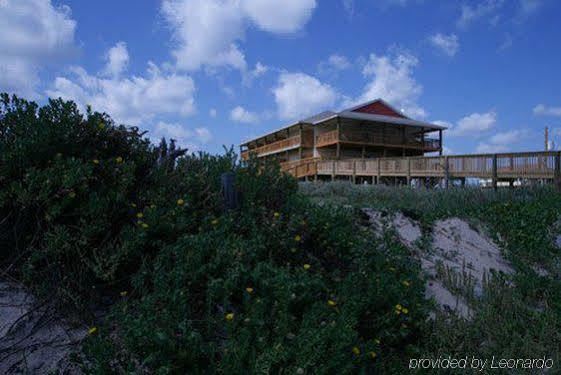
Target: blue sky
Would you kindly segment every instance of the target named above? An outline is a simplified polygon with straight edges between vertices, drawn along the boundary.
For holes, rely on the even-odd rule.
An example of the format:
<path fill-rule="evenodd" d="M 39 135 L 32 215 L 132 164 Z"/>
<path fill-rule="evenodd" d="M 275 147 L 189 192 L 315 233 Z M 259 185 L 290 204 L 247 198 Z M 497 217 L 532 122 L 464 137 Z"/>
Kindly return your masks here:
<path fill-rule="evenodd" d="M 444 142 L 447 153 L 459 153 L 544 150 L 544 126 L 550 127 L 551 138 L 557 149 L 561 148 L 561 2 L 554 0 L 483 0 L 477 1 L 377 0 L 156 0 L 144 1 L 0 0 L 0 24 L 4 25 L 0 40 L 0 89 L 44 103 L 48 96 L 75 100 L 82 107 L 88 104 L 113 116 L 117 121 L 149 130 L 151 138 L 171 137 L 193 150 L 222 152 L 222 145 L 237 145 L 242 141 L 321 111 L 342 109 L 380 96 L 413 118 L 448 125 Z"/>

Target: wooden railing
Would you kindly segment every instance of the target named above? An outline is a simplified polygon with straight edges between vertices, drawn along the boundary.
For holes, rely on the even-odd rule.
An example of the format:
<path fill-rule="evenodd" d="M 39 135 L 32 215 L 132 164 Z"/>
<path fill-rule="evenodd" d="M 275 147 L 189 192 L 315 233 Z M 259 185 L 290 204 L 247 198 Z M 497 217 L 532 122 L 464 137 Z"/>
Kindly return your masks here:
<path fill-rule="evenodd" d="M 301 140 L 300 136 L 295 136 L 285 139 L 281 140 L 255 148 L 243 151 L 241 155 L 242 160 L 247 160 L 250 153 L 259 156 L 263 156 L 272 153 L 299 146 L 301 144 Z"/>
<path fill-rule="evenodd" d="M 337 130 L 327 132 L 323 133 L 316 136 L 316 147 L 320 147 L 325 146 L 336 143 L 338 140 L 337 134 Z"/>
<path fill-rule="evenodd" d="M 282 166 L 283 170 L 297 177 L 302 177 L 319 175 L 376 176 L 431 177 L 453 178 L 458 177 L 471 177 L 501 179 L 530 178 L 561 179 L 560 163 L 561 165 L 561 154 L 558 150 L 554 152 L 535 152 L 439 156 L 417 157 L 399 157 L 364 159 L 327 160 L 309 159 L 290 163 L 286 163 Z"/>
<path fill-rule="evenodd" d="M 403 136 L 394 134 L 384 134 L 379 132 L 363 131 L 355 131 L 341 130 L 338 138 L 337 134 L 337 130 L 326 132 L 316 136 L 316 147 L 322 147 L 340 142 L 375 145 L 423 149 L 428 151 L 439 150 L 440 148 L 440 139 L 425 138 L 424 141 L 418 137 L 409 137 L 403 138 Z"/>

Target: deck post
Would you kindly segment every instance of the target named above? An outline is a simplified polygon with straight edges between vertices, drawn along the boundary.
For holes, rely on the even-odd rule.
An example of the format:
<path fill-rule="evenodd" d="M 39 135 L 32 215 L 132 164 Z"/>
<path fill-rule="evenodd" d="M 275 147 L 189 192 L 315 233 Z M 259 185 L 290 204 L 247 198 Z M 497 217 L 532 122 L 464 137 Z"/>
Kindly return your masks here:
<path fill-rule="evenodd" d="M 497 154 L 493 154 L 492 165 L 492 183 L 493 189 L 497 190 Z"/>
<path fill-rule="evenodd" d="M 439 150 L 439 155 L 442 156 L 442 133 L 443 133 L 441 129 L 439 131 L 439 144 L 440 142 L 439 147 L 440 145 Z"/>
<path fill-rule="evenodd" d="M 337 123 L 336 128 L 337 134 L 336 153 L 336 159 L 339 160 L 340 158 L 340 128 L 341 126 L 340 121 L 340 117 L 337 117 Z"/>
<path fill-rule="evenodd" d="M 356 160 L 354 160 L 353 163 L 353 169 L 352 180 L 353 184 L 356 184 Z"/>
<path fill-rule="evenodd" d="M 449 187 L 450 174 L 449 169 L 449 163 L 448 156 L 444 156 L 444 180 L 445 188 L 448 189 Z"/>
<path fill-rule="evenodd" d="M 411 158 L 408 157 L 407 160 L 407 185 L 410 186 L 411 182 Z"/>
<path fill-rule="evenodd" d="M 380 158 L 377 158 L 377 175 L 376 184 L 380 184 L 381 172 Z"/>
<path fill-rule="evenodd" d="M 332 173 L 331 178 L 333 182 L 335 179 L 336 163 L 335 159 L 333 162 L 332 160 Z"/>
<path fill-rule="evenodd" d="M 555 155 L 555 185 L 557 189 L 561 189 L 561 151 L 557 151 Z"/>

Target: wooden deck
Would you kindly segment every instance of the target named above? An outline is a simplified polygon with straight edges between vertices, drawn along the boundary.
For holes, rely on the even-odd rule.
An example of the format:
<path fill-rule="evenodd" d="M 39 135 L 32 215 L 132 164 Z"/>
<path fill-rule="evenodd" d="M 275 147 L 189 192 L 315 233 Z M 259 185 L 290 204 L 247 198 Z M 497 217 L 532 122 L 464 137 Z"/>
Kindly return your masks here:
<path fill-rule="evenodd" d="M 426 138 L 424 139 L 408 138 L 398 135 L 391 136 L 386 134 L 368 131 L 349 131 L 345 130 L 341 131 L 333 130 L 316 136 L 316 147 L 324 147 L 339 143 L 351 145 L 361 145 L 396 148 L 403 148 L 421 150 L 426 152 L 437 151 L 440 149 L 440 141 L 437 139 Z"/>
<path fill-rule="evenodd" d="M 408 182 L 411 178 L 428 177 L 437 177 L 445 179 L 472 177 L 492 179 L 495 185 L 497 180 L 528 179 L 553 179 L 557 181 L 561 180 L 560 167 L 561 152 L 557 151 L 551 152 L 532 152 L 489 154 L 454 155 L 444 156 L 412 157 L 399 157 L 364 159 L 328 160 L 310 159 L 283 165 L 281 169 L 297 178 L 302 178 L 322 176 L 349 176 L 354 179 L 358 176 L 370 176 L 379 181 L 381 177 L 406 177 Z"/>

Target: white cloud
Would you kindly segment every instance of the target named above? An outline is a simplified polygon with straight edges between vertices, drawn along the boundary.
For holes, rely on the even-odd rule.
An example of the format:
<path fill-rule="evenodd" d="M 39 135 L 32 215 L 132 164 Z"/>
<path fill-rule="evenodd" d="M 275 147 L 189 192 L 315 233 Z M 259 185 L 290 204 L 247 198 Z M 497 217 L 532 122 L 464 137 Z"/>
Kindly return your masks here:
<path fill-rule="evenodd" d="M 209 113 L 210 117 L 215 118 L 217 115 L 217 110 L 213 108 L 209 110 Z"/>
<path fill-rule="evenodd" d="M 316 6 L 316 0 L 243 0 L 242 7 L 251 20 L 263 30 L 275 33 L 292 33 L 301 29 L 307 22 Z"/>
<path fill-rule="evenodd" d="M 484 132 L 493 128 L 496 124 L 496 113 L 492 111 L 484 113 L 474 113 L 464 117 L 458 121 L 457 126 L 453 127 L 449 133 L 450 135 L 459 136 L 466 135 L 473 136 L 477 136 L 479 132 Z"/>
<path fill-rule="evenodd" d="M 459 18 L 456 23 L 458 27 L 463 29 L 467 28 L 470 24 L 488 16 L 493 15 L 496 11 L 500 9 L 504 3 L 504 0 L 485 0 L 476 5 L 463 4 L 461 10 L 461 14 Z M 495 23 L 499 20 L 496 17 L 491 19 L 491 23 Z"/>
<path fill-rule="evenodd" d="M 353 16 L 355 11 L 355 7 L 354 0 L 342 0 L 342 3 L 343 7 L 348 15 L 351 17 Z"/>
<path fill-rule="evenodd" d="M 269 67 L 265 66 L 261 62 L 257 62 L 254 69 L 244 74 L 243 79 L 243 83 L 246 85 L 251 85 L 252 81 L 262 76 L 269 71 Z"/>
<path fill-rule="evenodd" d="M 277 106 L 279 118 L 287 120 L 310 116 L 333 105 L 338 96 L 334 89 L 330 86 L 322 83 L 317 79 L 311 76 L 301 73 L 282 73 L 279 77 L 277 86 L 273 88 L 273 92 Z"/>
<path fill-rule="evenodd" d="M 92 105 L 94 110 L 104 111 L 111 115 L 117 122 L 122 122 L 128 125 L 138 125 L 151 120 L 158 114 L 174 114 L 182 116 L 191 115 L 195 110 L 194 94 L 195 90 L 195 84 L 191 77 L 174 73 L 166 73 L 149 61 L 146 76 L 135 76 L 124 78 L 115 77 L 105 78 L 87 73 L 82 67 L 70 67 L 70 77 L 57 77 L 52 88 L 46 92 L 51 97 L 61 97 L 67 100 L 74 100 L 83 107 L 88 104 Z"/>
<path fill-rule="evenodd" d="M 520 0 L 520 11 L 521 15 L 525 15 L 527 16 L 532 14 L 536 12 L 543 4 L 543 0 Z"/>
<path fill-rule="evenodd" d="M 318 71 L 321 73 L 335 73 L 339 71 L 345 70 L 351 67 L 351 63 L 349 61 L 345 56 L 337 54 L 333 54 L 325 61 L 320 62 L 318 65 Z"/>
<path fill-rule="evenodd" d="M 186 70 L 198 70 L 203 64 L 212 67 L 225 65 L 244 70 L 247 67 L 244 55 L 239 49 L 235 42 L 242 39 L 244 34 L 243 19 L 243 13 L 239 11 L 239 1 L 227 0 L 164 0 L 162 4 L 162 12 L 166 20 L 170 25 L 177 43 L 176 47 L 172 52 L 176 60 L 177 67 Z"/>
<path fill-rule="evenodd" d="M 199 140 L 203 143 L 207 143 L 212 139 L 212 135 L 209 129 L 204 127 L 199 127 L 201 128 L 195 128 L 195 133 Z"/>
<path fill-rule="evenodd" d="M 161 9 L 164 18 L 171 27 L 176 44 L 172 53 L 176 60 L 177 68 L 185 70 L 197 70 L 202 67 L 213 68 L 224 66 L 230 67 L 243 71 L 247 69 L 246 57 L 238 45 L 244 38 L 245 30 L 248 24 L 253 23 L 263 30 L 275 33 L 291 33 L 300 30 L 309 19 L 316 4 L 316 0 L 163 0 Z"/>
<path fill-rule="evenodd" d="M 526 138 L 529 133 L 525 130 L 521 130 L 519 129 L 495 134 L 487 140 L 478 144 L 475 152 L 482 153 L 490 153 L 505 152 L 514 149 L 517 144 L 520 143 L 520 140 Z"/>
<path fill-rule="evenodd" d="M 114 47 L 110 48 L 105 57 L 106 59 L 106 65 L 104 69 L 104 74 L 113 77 L 117 77 L 127 68 L 129 61 L 129 56 L 127 48 L 125 42 L 118 42 Z"/>
<path fill-rule="evenodd" d="M 245 123 L 254 123 L 258 122 L 259 118 L 260 117 L 256 114 L 247 110 L 241 106 L 238 106 L 233 109 L 232 110 L 230 114 L 230 119 L 234 121 Z"/>
<path fill-rule="evenodd" d="M 425 110 L 419 106 L 417 102 L 424 88 L 416 81 L 412 75 L 412 70 L 418 63 L 418 59 L 410 54 L 401 52 L 392 57 L 388 56 L 378 56 L 372 53 L 363 69 L 363 76 L 373 78 L 365 87 L 362 94 L 358 99 L 350 101 L 346 104 L 357 104 L 378 98 L 382 98 L 405 113 L 405 114 L 414 118 L 424 118 L 427 114 Z"/>
<path fill-rule="evenodd" d="M 548 107 L 542 104 L 539 104 L 534 107 L 533 112 L 536 115 L 553 116 L 557 117 L 561 117 L 561 107 Z"/>
<path fill-rule="evenodd" d="M 436 48 L 448 56 L 452 57 L 458 52 L 459 46 L 458 38 L 456 34 L 445 35 L 440 33 L 435 34 L 429 37 L 429 42 Z"/>
<path fill-rule="evenodd" d="M 0 35 L 0 86 L 3 91 L 13 92 L 20 95 L 37 97 L 36 88 L 39 83 L 39 70 L 45 65 L 56 61 L 68 56 L 75 50 L 74 37 L 77 22 L 71 18 L 70 8 L 66 6 L 54 7 L 49 0 L 2 0 L 0 4 L 0 24 L 2 28 Z"/>
<path fill-rule="evenodd" d="M 174 139 L 179 146 L 189 149 L 191 151 L 196 151 L 201 149 L 200 144 L 205 144 L 212 139 L 212 135 L 209 129 L 204 127 L 201 127 L 191 130 L 180 124 L 176 123 L 170 123 L 159 121 L 150 134 L 149 135 L 153 142 L 157 144 L 161 138 Z"/>

